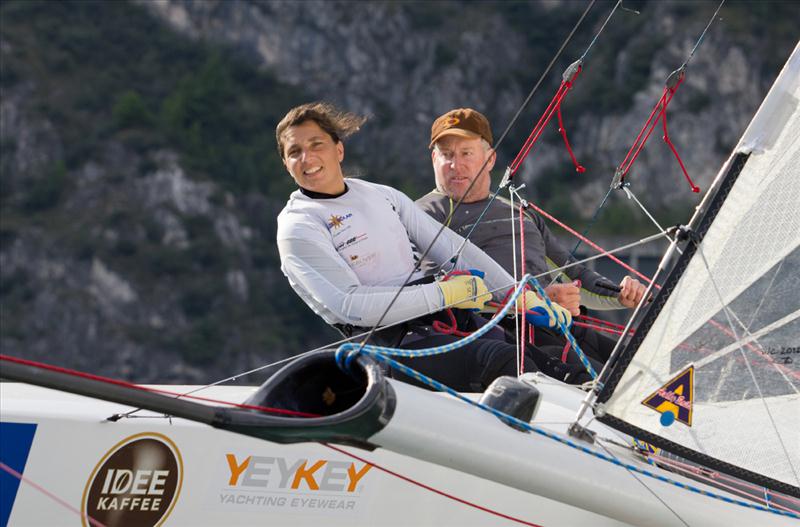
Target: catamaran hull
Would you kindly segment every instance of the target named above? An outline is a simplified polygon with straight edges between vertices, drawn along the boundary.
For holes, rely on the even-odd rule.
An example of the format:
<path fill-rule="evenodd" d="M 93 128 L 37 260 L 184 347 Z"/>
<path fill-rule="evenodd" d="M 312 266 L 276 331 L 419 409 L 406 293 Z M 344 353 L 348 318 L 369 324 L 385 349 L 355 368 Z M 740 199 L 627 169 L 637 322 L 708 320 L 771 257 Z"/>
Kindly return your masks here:
<path fill-rule="evenodd" d="M 108 422 L 108 417 L 131 409 L 125 406 L 18 383 L 0 383 L 2 454 L 2 517 L 11 525 L 89 525 L 86 514 L 107 525 L 379 525 L 515 525 L 521 521 L 543 526 L 590 525 L 797 525 L 794 520 L 709 498 L 642 475 L 635 478 L 625 469 L 548 437 L 514 430 L 489 414 L 444 396 L 387 379 L 397 399 L 390 421 L 368 441 L 380 447 L 372 451 L 316 443 L 280 444 L 216 429 L 190 421 L 139 412 L 137 418 Z M 534 422 L 562 435 L 581 399 L 582 391 L 538 377 L 531 378 L 544 397 Z M 607 449 L 622 461 L 703 489 L 718 491 L 654 468 L 623 447 L 584 445 L 601 454 Z M 227 387 L 204 391 L 206 397 L 242 402 L 254 389 Z M 596 422 L 595 431 L 623 443 L 628 439 Z"/>

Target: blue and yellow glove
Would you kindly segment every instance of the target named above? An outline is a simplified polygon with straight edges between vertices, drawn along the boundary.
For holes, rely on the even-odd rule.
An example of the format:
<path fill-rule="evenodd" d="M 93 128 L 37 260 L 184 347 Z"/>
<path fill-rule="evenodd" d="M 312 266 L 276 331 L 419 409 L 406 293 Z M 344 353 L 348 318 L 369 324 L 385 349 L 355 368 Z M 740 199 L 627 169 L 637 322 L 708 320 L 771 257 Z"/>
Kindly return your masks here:
<path fill-rule="evenodd" d="M 569 328 L 572 323 L 572 317 L 569 311 L 555 302 L 551 301 L 552 311 L 547 305 L 546 301 L 541 298 L 533 291 L 525 291 L 524 296 L 525 307 L 526 311 L 525 316 L 528 323 L 534 326 L 551 328 L 558 327 L 558 321 L 562 322 Z M 517 301 L 518 307 L 522 307 L 522 301 L 523 297 L 521 294 Z"/>

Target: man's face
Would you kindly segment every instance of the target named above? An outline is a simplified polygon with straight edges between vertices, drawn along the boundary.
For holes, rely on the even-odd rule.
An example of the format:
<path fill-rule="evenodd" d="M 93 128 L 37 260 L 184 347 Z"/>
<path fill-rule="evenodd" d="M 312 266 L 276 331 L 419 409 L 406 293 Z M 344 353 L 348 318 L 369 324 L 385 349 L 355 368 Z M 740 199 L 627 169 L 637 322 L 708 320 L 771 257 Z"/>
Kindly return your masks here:
<path fill-rule="evenodd" d="M 489 174 L 494 165 L 496 156 L 493 150 L 485 149 L 485 145 L 479 136 L 473 139 L 449 135 L 438 140 L 435 147 L 432 151 L 432 161 L 435 174 L 437 190 L 457 201 L 464 197 L 463 201 L 468 203 L 478 201 L 488 197 L 491 180 Z M 471 183 L 477 179 L 468 194 L 463 197 Z M 483 171 L 478 172 L 486 162 Z"/>
<path fill-rule="evenodd" d="M 312 191 L 329 194 L 337 194 L 344 191 L 343 175 L 340 164 L 344 156 L 344 148 L 341 142 L 334 142 L 331 136 L 326 132 L 314 121 L 306 121 L 298 125 L 287 128 L 282 135 L 282 143 L 284 151 L 284 164 L 292 177 L 300 187 Z"/>

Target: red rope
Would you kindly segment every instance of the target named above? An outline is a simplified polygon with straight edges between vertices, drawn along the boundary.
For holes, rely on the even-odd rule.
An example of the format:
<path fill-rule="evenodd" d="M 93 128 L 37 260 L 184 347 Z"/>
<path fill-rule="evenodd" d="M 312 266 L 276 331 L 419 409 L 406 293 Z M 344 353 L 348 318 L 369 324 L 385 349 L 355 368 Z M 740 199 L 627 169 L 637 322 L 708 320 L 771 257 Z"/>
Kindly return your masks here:
<path fill-rule="evenodd" d="M 674 85 L 669 78 L 662 94 L 625 157 L 615 173 L 620 186 L 624 184 L 626 175 L 641 152 L 660 119 L 662 122 L 664 134 L 662 138 L 668 145 L 678 162 L 693 192 L 697 193 L 701 190 L 694 183 L 688 174 L 684 164 L 669 136 L 667 125 L 666 111 L 669 104 L 678 88 L 684 79 L 684 73 L 681 71 L 676 73 Z"/>
<path fill-rule="evenodd" d="M 527 206 L 533 209 L 546 218 L 552 221 L 557 225 L 564 229 L 578 238 L 583 242 L 602 253 L 608 252 L 601 247 L 551 215 L 539 207 L 534 204 L 529 202 Z M 605 256 L 617 263 L 627 270 L 649 283 L 653 280 L 641 273 L 622 261 L 612 254 L 606 254 Z M 656 285 L 655 287 L 660 289 L 660 286 Z"/>
<path fill-rule="evenodd" d="M 602 332 L 618 335 L 622 335 L 623 333 L 622 331 L 610 328 L 604 326 L 580 322 L 572 322 L 575 326 L 587 328 Z M 629 330 L 629 335 L 633 335 L 633 330 Z"/>
<path fill-rule="evenodd" d="M 473 332 L 463 331 L 458 329 L 455 316 L 451 308 L 447 308 L 444 310 L 450 321 L 450 325 L 444 322 L 437 320 L 433 321 L 432 326 L 433 329 L 442 334 L 453 335 L 464 337 L 471 335 Z M 462 275 L 470 275 L 471 273 L 466 270 L 453 270 L 446 274 L 442 279 L 442 281 L 446 281 L 453 276 Z"/>
<path fill-rule="evenodd" d="M 90 524 L 96 527 L 105 527 L 105 525 L 87 514 L 84 514 L 64 500 L 60 498 L 43 487 L 35 483 L 4 463 L 0 461 L 0 469 L 1 469 L 25 484 L 29 485 L 43 494 L 69 510 L 82 518 L 87 520 Z"/>
<path fill-rule="evenodd" d="M 601 324 L 610 328 L 616 329 L 620 331 L 624 330 L 625 326 L 619 324 L 613 323 L 609 321 L 593 317 L 586 315 L 579 315 L 579 318 L 588 322 L 596 323 L 597 324 Z"/>
<path fill-rule="evenodd" d="M 559 129 L 571 158 L 576 167 L 576 171 L 580 173 L 584 172 L 585 168 L 580 165 L 575 158 L 568 140 L 561 116 L 561 105 L 566 94 L 572 87 L 575 80 L 582 70 L 582 66 L 578 66 L 570 79 L 563 80 L 556 93 L 541 116 L 523 145 L 520 151 L 509 166 L 510 172 L 512 176 L 518 171 L 522 163 L 542 134 L 546 126 L 552 118 L 555 112 L 558 116 Z"/>
<path fill-rule="evenodd" d="M 532 527 L 542 527 L 541 525 L 530 522 L 477 504 L 435 488 L 406 476 L 374 463 L 345 450 L 326 443 L 321 443 L 325 446 L 335 451 L 372 466 L 379 470 L 409 483 L 449 499 L 495 516 L 503 518 L 513 522 Z"/>
<path fill-rule="evenodd" d="M 563 124 L 561 108 L 561 104 L 559 103 L 557 111 L 557 114 L 559 129 L 568 152 L 575 168 L 577 173 L 583 173 L 587 170 L 581 165 L 580 165 L 575 156 L 568 140 L 566 130 Z"/>
<path fill-rule="evenodd" d="M 527 156 L 535 143 L 541 135 L 546 125 L 552 117 L 553 112 L 558 101 L 564 94 L 565 82 L 562 83 L 558 90 L 523 145 L 520 151 L 510 165 L 512 175 L 516 174 L 521 164 Z"/>
<path fill-rule="evenodd" d="M 667 125 L 666 106 L 662 109 L 662 121 L 664 134 L 662 138 L 667 144 L 676 158 L 682 170 L 685 177 L 694 193 L 700 193 L 700 188 L 694 184 L 687 171 L 682 160 L 672 142 L 669 136 Z"/>
<path fill-rule="evenodd" d="M 567 362 L 568 351 L 569 352 L 571 345 L 569 340 L 567 339 L 564 347 L 562 351 L 561 360 L 562 364 Z"/>
<path fill-rule="evenodd" d="M 450 308 L 443 310 L 448 316 L 450 320 L 450 325 L 444 322 L 435 319 L 432 324 L 432 328 L 438 332 L 443 334 L 454 335 L 464 337 L 469 336 L 472 332 L 463 331 L 458 329 L 456 320 L 454 314 Z"/>
<path fill-rule="evenodd" d="M 658 117 L 656 117 L 659 107 L 663 104 L 668 93 L 669 89 L 665 87 L 661 97 L 654 107 L 646 122 L 640 131 L 622 163 L 620 165 L 617 170 L 620 175 L 620 183 L 624 182 L 624 178 L 630 169 L 633 163 L 640 153 L 657 123 Z"/>
<path fill-rule="evenodd" d="M 259 410 L 264 412 L 299 417 L 319 417 L 319 415 L 310 413 L 293 411 L 284 409 L 237 403 L 226 401 L 178 393 L 160 389 L 148 388 L 128 382 L 52 365 L 0 354 L 0 360 L 6 361 L 70 375 L 81 378 L 98 381 L 110 384 L 153 393 L 197 400 L 207 402 L 218 403 L 245 409 Z"/>

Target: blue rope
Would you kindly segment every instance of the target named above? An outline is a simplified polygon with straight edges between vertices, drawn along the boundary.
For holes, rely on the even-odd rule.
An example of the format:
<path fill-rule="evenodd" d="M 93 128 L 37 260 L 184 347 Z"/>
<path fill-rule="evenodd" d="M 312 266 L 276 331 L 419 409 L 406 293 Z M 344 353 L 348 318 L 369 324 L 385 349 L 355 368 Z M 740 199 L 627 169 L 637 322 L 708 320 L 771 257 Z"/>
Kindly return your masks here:
<path fill-rule="evenodd" d="M 467 345 L 478 339 L 495 327 L 515 304 L 516 299 L 524 288 L 525 282 L 521 282 L 518 286 L 505 306 L 485 325 L 470 335 L 460 340 L 440 346 L 414 350 L 407 350 L 370 345 L 362 345 L 358 343 L 345 343 L 338 348 L 335 355 L 337 364 L 345 371 L 349 371 L 352 362 L 360 353 L 366 353 L 376 358 L 381 355 L 407 357 L 405 358 L 428 356 L 446 353 Z"/>
<path fill-rule="evenodd" d="M 516 305 L 516 300 L 524 290 L 526 284 L 531 284 L 545 301 L 548 309 L 554 317 L 561 331 L 568 340 L 586 369 L 593 379 L 597 379 L 597 373 L 592 367 L 588 360 L 566 325 L 555 313 L 552 303 L 536 278 L 526 274 L 518 285 L 506 304 L 489 322 L 473 333 L 462 339 L 443 345 L 429 348 L 410 350 L 393 348 L 357 343 L 344 343 L 337 350 L 335 356 L 337 364 L 345 371 L 349 371 L 353 360 L 361 353 L 366 353 L 374 357 L 380 355 L 410 358 L 436 355 L 450 352 L 467 345 L 477 340 L 496 326 L 506 315 L 512 306 Z"/>
<path fill-rule="evenodd" d="M 345 343 L 338 348 L 335 355 L 337 364 L 345 371 L 349 371 L 352 360 L 362 353 L 370 356 L 379 362 L 441 392 L 446 393 L 468 404 L 490 413 L 505 423 L 548 438 L 580 451 L 629 470 L 683 489 L 731 504 L 793 518 L 800 519 L 800 515 L 728 497 L 692 486 L 622 461 L 610 455 L 599 452 L 542 428 L 533 425 L 466 397 L 449 387 L 391 358 L 391 356 L 408 357 L 428 356 L 450 352 L 472 342 L 480 337 L 498 324 L 516 302 L 517 297 L 523 292 L 526 283 L 531 283 L 545 300 L 550 310 L 552 304 L 536 279 L 526 274 L 504 307 L 484 326 L 464 339 L 443 346 L 414 350 L 404 350 L 379 346 Z M 591 375 L 596 378 L 595 372 L 563 322 L 558 319 L 558 324 L 561 330 L 568 339 Z"/>
<path fill-rule="evenodd" d="M 507 424 L 541 435 L 580 451 L 629 470 L 692 492 L 733 504 L 753 509 L 798 519 L 800 516 L 790 512 L 770 508 L 721 495 L 683 483 L 628 463 L 623 462 L 612 456 L 599 452 L 542 428 L 537 427 L 476 401 L 471 400 L 460 393 L 435 380 L 420 373 L 415 370 L 380 353 L 376 353 L 367 346 L 361 351 L 372 356 L 378 361 L 387 365 L 437 390 L 448 394 L 468 404 L 488 412 Z"/>
<path fill-rule="evenodd" d="M 562 333 L 567 339 L 578 356 L 587 372 L 591 375 L 592 379 L 597 379 L 597 374 L 591 365 L 586 356 L 583 352 L 567 327 L 561 319 L 556 317 L 558 325 Z M 539 294 L 545 301 L 548 309 L 555 313 L 552 303 L 544 290 L 536 279 L 531 277 L 529 281 L 534 287 Z"/>

